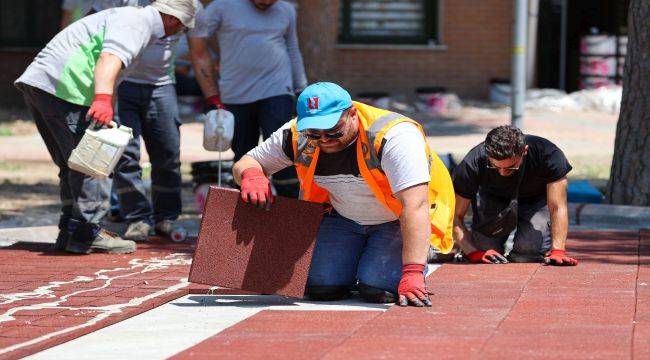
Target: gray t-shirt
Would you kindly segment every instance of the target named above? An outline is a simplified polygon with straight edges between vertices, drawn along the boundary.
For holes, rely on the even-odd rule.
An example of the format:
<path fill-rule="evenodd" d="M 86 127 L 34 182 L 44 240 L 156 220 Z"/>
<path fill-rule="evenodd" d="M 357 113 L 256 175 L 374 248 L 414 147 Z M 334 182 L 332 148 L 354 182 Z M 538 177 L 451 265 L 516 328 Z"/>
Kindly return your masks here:
<path fill-rule="evenodd" d="M 94 73 L 96 62 L 102 52 L 113 54 L 121 60 L 125 69 L 120 76 L 126 76 L 146 46 L 155 39 L 164 36 L 164 29 L 160 13 L 151 6 L 143 8 L 128 7 L 109 9 L 83 18 L 67 27 L 55 36 L 36 57 L 16 82 L 33 86 L 74 104 L 89 106 L 94 98 Z"/>
<path fill-rule="evenodd" d="M 362 225 L 373 225 L 396 220 L 397 216 L 378 201 L 360 174 L 357 164 L 355 142 L 348 149 L 332 154 L 320 153 L 314 176 L 314 182 L 329 192 L 331 204 L 339 214 Z M 396 193 L 409 187 L 431 181 L 425 149 L 425 140 L 418 128 L 410 123 L 401 123 L 392 127 L 384 137 L 386 141 L 382 148 L 381 167 L 388 179 L 392 192 Z M 264 142 L 246 154 L 260 163 L 265 173 L 272 174 L 288 166 L 293 165 L 293 161 L 287 154 L 291 137 L 286 133 L 290 131 L 291 122 L 288 122 L 275 132 Z"/>
<path fill-rule="evenodd" d="M 183 34 L 179 33 L 174 35 L 168 36 L 158 39 L 145 49 L 142 55 L 139 63 L 126 80 L 131 82 L 161 86 L 175 83 L 175 69 L 176 47 Z M 203 29 L 205 22 L 201 20 L 204 9 L 200 2 L 196 0 L 195 27 L 187 31 L 187 36 L 192 37 L 198 37 L 206 31 Z M 151 0 L 143 0 L 149 2 Z"/>
<path fill-rule="evenodd" d="M 219 85 L 222 102 L 229 104 L 243 104 L 278 95 L 291 94 L 296 90 L 304 88 L 307 84 L 302 57 L 299 49 L 296 28 L 296 12 L 292 5 L 284 1 L 279 1 L 265 11 L 257 9 L 250 0 L 215 0 L 205 8 L 205 19 L 207 23 L 207 30 L 202 37 L 208 37 L 216 32 L 219 45 L 220 59 L 220 76 Z"/>

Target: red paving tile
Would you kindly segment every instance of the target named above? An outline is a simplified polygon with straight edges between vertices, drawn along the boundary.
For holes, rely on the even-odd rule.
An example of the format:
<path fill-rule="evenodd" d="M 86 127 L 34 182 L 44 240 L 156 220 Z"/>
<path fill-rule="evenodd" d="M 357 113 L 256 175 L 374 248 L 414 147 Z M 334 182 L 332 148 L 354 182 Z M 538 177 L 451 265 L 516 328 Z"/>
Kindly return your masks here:
<path fill-rule="evenodd" d="M 351 335 L 363 324 L 379 315 L 379 312 L 359 311 L 344 311 L 340 312 L 324 311 L 268 311 L 263 311 L 225 330 L 219 334 L 206 340 L 200 344 L 176 355 L 171 358 L 176 360 L 192 358 L 246 359 L 291 358 L 312 359 L 321 357 L 334 347 Z M 269 351 L 259 351 L 263 349 Z"/>
<path fill-rule="evenodd" d="M 322 205 L 283 197 L 276 198 L 271 211 L 259 209 L 243 202 L 238 191 L 210 187 L 199 234 L 199 238 L 189 278 L 193 282 L 262 293 L 298 297 L 303 295 L 316 234 L 323 211 Z"/>

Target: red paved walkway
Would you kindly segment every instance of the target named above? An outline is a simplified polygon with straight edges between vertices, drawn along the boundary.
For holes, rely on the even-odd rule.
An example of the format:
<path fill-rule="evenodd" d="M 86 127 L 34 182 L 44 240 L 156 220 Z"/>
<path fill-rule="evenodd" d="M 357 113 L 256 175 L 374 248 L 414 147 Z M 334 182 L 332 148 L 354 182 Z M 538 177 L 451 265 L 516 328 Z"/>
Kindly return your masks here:
<path fill-rule="evenodd" d="M 582 263 L 576 268 L 547 267 L 536 264 L 482 265 L 445 264 L 429 277 L 434 306 L 426 309 L 392 307 L 386 312 L 347 311 L 343 312 L 263 311 L 176 355 L 177 359 L 210 357 L 223 358 L 319 358 L 332 359 L 397 357 L 452 358 L 650 358 L 650 232 L 588 232 L 572 234 L 569 246 Z M 0 358 L 17 358 L 74 338 L 147 310 L 187 293 L 188 285 L 181 280 L 187 276 L 191 246 L 158 242 L 140 247 L 136 255 L 94 255 L 78 257 L 43 250 L 50 245 L 36 244 L 17 244 L 0 252 Z"/>
<path fill-rule="evenodd" d="M 559 268 L 535 264 L 485 265 L 445 265 L 428 278 L 435 305 L 427 309 L 393 307 L 384 313 L 296 312 L 263 311 L 252 317 L 177 355 L 175 359 L 214 357 L 222 359 L 261 358 L 341 359 L 360 358 L 545 358 L 632 358 L 648 358 L 650 354 L 650 294 L 645 283 L 650 283 L 649 259 L 650 251 L 650 233 L 644 233 L 641 241 L 638 233 L 621 233 L 591 232 L 575 234 L 569 245 L 582 262 L 577 268 Z"/>
<path fill-rule="evenodd" d="M 188 293 L 188 283 L 182 279 L 187 278 L 193 244 L 173 244 L 155 240 L 151 244 L 141 245 L 135 254 L 127 255 L 92 254 L 85 256 L 76 256 L 50 250 L 51 244 L 21 243 L 0 250 L 0 358 L 18 358 L 64 342 L 146 311 Z"/>

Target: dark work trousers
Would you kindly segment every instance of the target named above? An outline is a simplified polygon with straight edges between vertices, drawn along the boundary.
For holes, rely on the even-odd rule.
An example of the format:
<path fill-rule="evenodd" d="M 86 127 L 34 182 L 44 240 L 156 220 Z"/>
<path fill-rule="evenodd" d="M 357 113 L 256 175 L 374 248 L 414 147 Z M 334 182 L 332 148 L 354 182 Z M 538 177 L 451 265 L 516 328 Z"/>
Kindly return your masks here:
<path fill-rule="evenodd" d="M 290 95 L 280 95 L 245 104 L 225 104 L 226 109 L 234 114 L 235 126 L 232 147 L 234 154 L 234 161 L 238 160 L 250 150 L 257 146 L 259 142 L 260 130 L 264 140 L 292 118 L 294 103 L 294 97 Z M 292 165 L 274 174 L 272 178 L 272 182 L 278 195 L 297 198 L 299 186 L 295 169 Z"/>
<path fill-rule="evenodd" d="M 550 213 L 547 204 L 546 199 L 541 199 L 535 202 L 523 204 L 519 202 L 518 209 L 518 221 L 512 248 L 511 255 L 540 259 L 551 247 Z M 477 224 L 481 221 L 497 214 L 509 205 L 509 200 L 505 201 L 493 197 L 489 197 L 482 195 L 479 199 L 477 204 L 478 212 L 473 215 L 473 224 Z M 493 249 L 502 253 L 508 237 L 492 238 L 483 235 L 473 230 L 472 237 L 474 245 L 481 250 L 486 250 Z"/>
<path fill-rule="evenodd" d="M 123 155 L 118 163 L 113 177 L 114 187 L 119 199 L 120 215 L 129 223 L 140 221 L 176 220 L 182 211 L 181 194 L 180 149 L 180 122 L 175 88 L 173 84 L 159 86 L 124 82 L 118 87 L 118 101 L 117 112 L 120 123 L 133 129 L 133 138 L 128 144 Z M 142 169 L 140 165 L 140 136 L 143 139 L 151 162 L 152 198 L 153 205 L 149 202 L 142 179 Z"/>
<path fill-rule="evenodd" d="M 79 172 L 70 169 L 67 164 L 68 158 L 83 136 L 89 124 L 85 119 L 88 107 L 70 103 L 37 88 L 21 83 L 16 85 L 22 92 L 28 109 L 33 117 L 38 130 L 52 158 L 59 169 L 60 200 L 62 205 L 58 228 L 70 230 L 77 241 L 91 241 L 100 229 L 99 221 L 106 215 L 108 208 L 110 181 L 106 179 L 96 179 Z"/>

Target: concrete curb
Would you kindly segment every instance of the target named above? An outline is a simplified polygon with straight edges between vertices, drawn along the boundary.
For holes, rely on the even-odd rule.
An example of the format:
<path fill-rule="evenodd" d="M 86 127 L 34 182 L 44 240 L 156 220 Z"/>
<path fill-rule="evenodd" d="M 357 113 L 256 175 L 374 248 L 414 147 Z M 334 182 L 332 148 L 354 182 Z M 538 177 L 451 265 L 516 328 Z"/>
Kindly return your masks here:
<path fill-rule="evenodd" d="M 605 227 L 615 229 L 630 229 L 650 228 L 650 207 L 618 205 L 577 203 L 569 203 L 569 219 L 571 225 L 576 225 L 594 227 Z"/>

